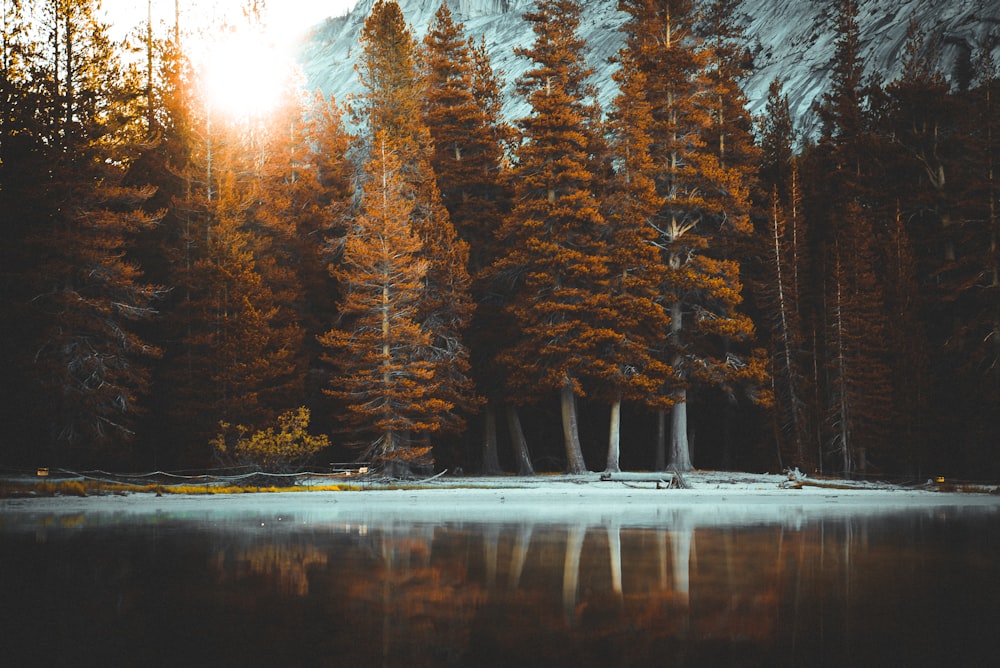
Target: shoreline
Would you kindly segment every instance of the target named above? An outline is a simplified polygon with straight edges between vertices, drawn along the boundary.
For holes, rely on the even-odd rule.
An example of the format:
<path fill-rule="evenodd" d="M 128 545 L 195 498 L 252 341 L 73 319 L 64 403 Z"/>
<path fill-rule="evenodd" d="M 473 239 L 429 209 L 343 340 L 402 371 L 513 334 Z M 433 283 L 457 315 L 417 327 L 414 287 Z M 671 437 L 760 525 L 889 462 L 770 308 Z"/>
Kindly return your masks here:
<path fill-rule="evenodd" d="M 472 477 L 444 477 L 395 485 L 371 484 L 344 491 L 284 491 L 217 495 L 132 493 L 91 496 L 15 497 L 0 499 L 0 530 L 28 528 L 55 518 L 83 515 L 100 524 L 171 520 L 193 521 L 217 527 L 231 524 L 257 526 L 257 518 L 287 518 L 286 526 L 399 523 L 524 523 L 650 526 L 698 525 L 732 526 L 763 523 L 798 524 L 812 519 L 880 515 L 903 512 L 1000 512 L 1000 496 L 995 493 L 950 492 L 865 482 L 832 481 L 837 487 L 815 486 L 788 488 L 788 475 L 696 471 L 683 475 L 689 489 L 667 488 L 650 473 L 629 473 L 601 481 L 600 474 Z"/>

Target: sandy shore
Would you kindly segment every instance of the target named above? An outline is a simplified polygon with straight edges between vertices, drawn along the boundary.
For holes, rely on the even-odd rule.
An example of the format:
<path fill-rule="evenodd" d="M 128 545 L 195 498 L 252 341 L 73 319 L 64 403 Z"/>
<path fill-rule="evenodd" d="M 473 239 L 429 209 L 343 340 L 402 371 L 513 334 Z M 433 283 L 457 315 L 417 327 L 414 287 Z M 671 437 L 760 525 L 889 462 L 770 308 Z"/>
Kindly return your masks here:
<path fill-rule="evenodd" d="M 361 491 L 324 491 L 207 495 L 143 493 L 84 497 L 13 498 L 0 500 L 0 520 L 5 526 L 30 525 L 45 518 L 82 514 L 112 518 L 116 521 L 142 521 L 146 517 L 182 518 L 213 523 L 257 517 L 295 519 L 295 523 L 450 522 L 518 522 L 608 524 L 624 526 L 660 526 L 681 521 L 698 525 L 742 525 L 756 523 L 798 523 L 812 518 L 880 514 L 918 510 L 933 512 L 945 508 L 974 512 L 1000 512 L 1000 494 L 947 492 L 874 483 L 820 480 L 792 489 L 787 476 L 698 471 L 683 475 L 687 489 L 674 488 L 668 475 L 637 473 L 616 475 L 604 481 L 599 474 L 483 477 L 443 477 L 390 487 L 376 482 L 363 483 Z"/>

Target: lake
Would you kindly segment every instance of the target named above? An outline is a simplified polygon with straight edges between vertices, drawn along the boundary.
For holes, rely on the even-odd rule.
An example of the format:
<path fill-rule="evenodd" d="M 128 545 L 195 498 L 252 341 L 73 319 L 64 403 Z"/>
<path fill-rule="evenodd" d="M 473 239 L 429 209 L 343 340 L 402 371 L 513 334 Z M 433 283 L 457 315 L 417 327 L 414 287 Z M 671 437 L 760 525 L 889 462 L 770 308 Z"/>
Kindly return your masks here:
<path fill-rule="evenodd" d="M 473 512 L 463 521 L 460 501 L 449 511 L 420 513 L 421 495 L 408 493 L 374 505 L 323 503 L 293 495 L 282 501 L 168 503 L 151 510 L 31 511 L 29 505 L 0 515 L 0 645 L 9 665 L 152 666 L 204 665 L 297 666 L 841 666 L 994 665 L 1000 652 L 1000 512 L 993 506 L 782 505 L 759 508 L 733 500 L 698 506 L 668 504 L 583 513 Z"/>

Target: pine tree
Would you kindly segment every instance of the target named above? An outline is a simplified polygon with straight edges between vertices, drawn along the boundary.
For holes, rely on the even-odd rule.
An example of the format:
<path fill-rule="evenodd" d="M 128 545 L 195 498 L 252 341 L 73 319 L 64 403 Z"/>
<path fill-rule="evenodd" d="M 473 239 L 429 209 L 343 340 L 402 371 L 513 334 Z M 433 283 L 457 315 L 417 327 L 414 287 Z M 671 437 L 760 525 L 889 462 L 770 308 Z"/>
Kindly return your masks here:
<path fill-rule="evenodd" d="M 342 259 L 333 270 L 342 290 L 339 325 L 322 336 L 321 343 L 329 349 L 328 361 L 337 369 L 330 393 L 345 402 L 348 410 L 347 425 L 360 436 L 367 436 L 365 456 L 383 465 L 389 475 L 408 475 L 411 463 L 427 463 L 431 449 L 415 440 L 412 435 L 438 432 L 453 407 L 439 398 L 438 375 L 426 350 L 432 346 L 433 336 L 418 320 L 429 262 L 423 258 L 422 242 L 411 226 L 413 202 L 406 194 L 408 190 L 401 163 L 386 130 L 375 136 L 375 148 L 365 168 L 367 178 L 362 193 L 362 209 L 354 218 L 344 240 Z"/>
<path fill-rule="evenodd" d="M 821 121 L 822 143 L 829 146 L 834 155 L 833 166 L 838 179 L 835 186 L 852 184 L 858 188 L 863 162 L 862 144 L 866 127 L 863 115 L 863 64 L 861 60 L 857 0 L 840 0 L 837 13 L 835 52 L 831 59 L 832 79 L 829 90 L 823 94 L 816 109 Z"/>
<path fill-rule="evenodd" d="M 1000 159 L 1000 69 L 992 56 L 996 41 L 986 40 L 979 45 L 978 80 L 968 94 L 969 112 L 962 127 L 970 140 L 960 162 L 958 204 L 962 224 L 949 233 L 954 245 L 954 260 L 946 265 L 945 284 L 949 290 L 945 297 L 951 302 L 950 312 L 957 317 L 946 346 L 949 360 L 954 366 L 959 384 L 966 399 L 960 408 L 968 426 L 963 427 L 977 470 L 990 467 L 992 452 L 975 445 L 979 443 L 994 443 L 1000 431 L 1000 423 L 993 409 L 1000 396 L 1000 209 L 1000 186 L 997 176 Z"/>
<path fill-rule="evenodd" d="M 335 299 L 330 299 L 338 287 L 333 283 L 328 267 L 330 260 L 326 239 L 344 237 L 351 213 L 356 168 L 348 155 L 354 138 L 344 127 L 341 110 L 334 98 L 327 99 L 317 92 L 307 105 L 304 117 L 303 146 L 310 147 L 292 177 L 293 183 L 283 186 L 290 189 L 295 223 L 295 263 L 307 310 L 303 317 L 307 346 L 316 342 L 316 336 L 326 330 L 336 317 Z M 319 351 L 310 351 L 310 359 L 316 359 Z"/>
<path fill-rule="evenodd" d="M 669 408 L 669 399 L 663 391 L 674 371 L 653 353 L 660 337 L 669 327 L 669 319 L 659 300 L 659 288 L 665 281 L 667 272 L 655 243 L 657 237 L 654 219 L 664 200 L 656 194 L 653 178 L 654 166 L 649 152 L 652 117 L 650 107 L 645 98 L 646 79 L 627 52 L 620 54 L 620 69 L 613 75 L 620 89 L 609 117 L 609 127 L 612 137 L 610 146 L 617 168 L 605 201 L 604 214 L 609 226 L 609 263 L 611 275 L 612 304 L 617 328 L 623 335 L 619 342 L 605 351 L 603 357 L 605 368 L 602 392 L 610 398 L 612 406 L 610 435 L 606 471 L 619 471 L 619 427 L 622 399 L 635 400 L 654 408 Z"/>
<path fill-rule="evenodd" d="M 829 416 L 832 451 L 839 460 L 842 472 L 846 475 L 865 473 L 869 459 L 884 448 L 892 421 L 891 370 L 886 363 L 886 325 L 884 300 L 875 272 L 876 252 L 871 223 L 858 203 L 852 203 L 844 210 L 842 230 L 830 247 L 830 271 L 826 301 L 828 307 L 827 360 L 830 375 Z"/>
<path fill-rule="evenodd" d="M 584 378 L 604 376 L 600 353 L 620 339 L 610 324 L 610 270 L 604 220 L 593 192 L 592 149 L 595 143 L 591 91 L 587 81 L 590 72 L 583 59 L 584 42 L 576 34 L 581 9 L 572 1 L 547 2 L 539 2 L 525 16 L 536 34 L 533 47 L 517 51 L 535 64 L 517 82 L 518 91 L 531 104 L 531 115 L 519 121 L 524 138 L 514 176 L 513 209 L 499 232 L 506 252 L 491 268 L 497 280 L 507 281 L 512 288 L 506 310 L 520 332 L 498 358 L 507 370 L 510 389 L 522 402 L 539 399 L 550 391 L 560 393 L 568 473 L 586 471 L 579 440 L 576 398 L 584 393 Z"/>
<path fill-rule="evenodd" d="M 897 466 L 904 466 L 916 475 L 926 460 L 933 433 L 928 418 L 931 414 L 931 379 L 930 330 L 941 331 L 948 318 L 943 312 L 936 280 L 920 282 L 920 277 L 938 273 L 948 252 L 942 246 L 945 231 L 955 221 L 953 166 L 963 152 L 957 131 L 958 108 L 936 66 L 941 52 L 935 40 L 928 40 L 912 17 L 904 50 L 902 77 L 886 86 L 886 108 L 879 128 L 881 137 L 892 138 L 880 147 L 880 161 L 884 166 L 882 209 L 887 220 L 885 228 L 885 294 L 890 340 L 895 342 L 891 349 L 895 411 L 899 422 L 887 450 Z"/>
<path fill-rule="evenodd" d="M 747 100 L 741 86 L 751 69 L 751 58 L 747 49 L 747 39 L 742 27 L 736 20 L 739 0 L 711 0 L 702 9 L 700 31 L 703 35 L 706 52 L 705 77 L 709 86 L 709 109 L 713 123 L 704 136 L 706 145 L 713 148 L 721 163 L 728 168 L 737 168 L 743 171 L 742 177 L 748 184 L 756 178 L 756 172 L 760 159 L 760 151 L 753 140 L 753 121 L 747 109 Z"/>
<path fill-rule="evenodd" d="M 97 3 L 52 0 L 35 6 L 36 31 L 5 30 L 4 56 L 5 116 L 0 195 L 6 220 L 17 221 L 10 231 L 16 234 L 24 255 L 13 259 L 15 297 L 25 300 L 16 307 L 26 334 L 19 364 L 35 403 L 49 429 L 41 455 L 72 464 L 87 458 L 113 460 L 127 456 L 143 397 L 149 390 L 149 365 L 159 351 L 140 336 L 138 323 L 152 318 L 159 288 L 144 282 L 140 265 L 127 253 L 135 237 L 156 224 L 162 213 L 144 213 L 142 207 L 155 189 L 128 185 L 128 169 L 138 152 L 131 102 L 136 95 L 98 17 Z M 10 13 L 11 26 L 30 15 Z M 40 30 L 46 44 L 30 44 Z"/>
<path fill-rule="evenodd" d="M 765 192 L 772 192 L 776 187 L 781 201 L 785 201 L 791 176 L 790 172 L 794 153 L 795 133 L 794 123 L 791 114 L 788 95 L 784 91 L 781 79 L 775 78 L 769 86 L 768 96 L 764 112 L 758 120 L 760 131 L 760 171 L 761 189 Z"/>
<path fill-rule="evenodd" d="M 781 465 L 813 470 L 817 461 L 814 451 L 809 447 L 811 432 L 809 425 L 809 396 L 803 364 L 804 339 L 801 321 L 801 276 L 805 259 L 805 238 L 796 168 L 793 163 L 790 184 L 788 211 L 782 205 L 777 185 L 773 186 L 767 231 L 768 243 L 765 266 L 759 291 L 770 327 L 772 381 L 775 399 L 776 440 Z"/>
<path fill-rule="evenodd" d="M 499 87 L 484 47 L 464 38 L 462 25 L 453 23 L 447 4 L 442 3 L 424 39 L 427 76 L 426 93 L 426 121 L 435 149 L 431 161 L 444 204 L 457 233 L 470 247 L 469 272 L 475 277 L 481 273 L 493 251 L 493 239 L 508 197 L 501 179 L 503 125 L 499 117 Z M 500 471 L 496 440 L 496 406 L 499 402 L 498 387 L 488 379 L 486 367 L 487 350 L 497 347 L 493 341 L 499 326 L 496 310 L 487 298 L 488 289 L 480 279 L 473 289 L 478 309 L 470 334 L 480 391 L 491 398 L 486 407 L 482 460 L 482 472 L 495 473 Z M 531 464 L 521 448 L 515 448 L 521 472 L 530 472 Z"/>
<path fill-rule="evenodd" d="M 423 113 L 425 82 L 417 46 L 398 5 L 391 1 L 377 0 L 361 34 L 362 58 L 356 69 L 365 91 L 352 112 L 363 122 L 370 142 L 384 132 L 401 164 L 402 193 L 413 204 L 409 211 L 411 228 L 421 241 L 421 252 L 427 264 L 416 320 L 433 341 L 433 345 L 420 348 L 434 374 L 433 386 L 439 406 L 447 408 L 434 420 L 436 434 L 459 434 L 465 427 L 465 415 L 477 408 L 478 402 L 469 373 L 469 352 L 463 340 L 463 333 L 473 313 L 468 270 L 468 245 L 459 238 L 443 204 L 430 160 L 433 144 Z M 378 148 L 370 143 L 366 150 L 370 152 Z"/>
<path fill-rule="evenodd" d="M 889 332 L 886 281 L 898 279 L 886 273 L 893 250 L 886 245 L 895 203 L 886 200 L 873 184 L 885 181 L 875 156 L 883 152 L 874 129 L 882 93 L 862 82 L 857 5 L 854 0 L 841 1 L 836 19 L 836 49 L 831 59 L 832 83 L 817 109 L 822 121 L 821 138 L 810 157 L 810 199 L 805 202 L 813 236 L 812 247 L 818 250 L 814 288 L 824 299 L 824 308 L 814 310 L 825 319 L 815 354 L 826 361 L 826 379 L 820 390 L 825 396 L 834 466 L 849 475 L 864 471 L 870 463 L 883 461 L 892 435 L 893 406 L 888 382 L 894 371 L 883 339 Z"/>
<path fill-rule="evenodd" d="M 674 371 L 670 464 L 683 471 L 691 468 L 687 420 L 688 389 L 693 385 L 717 387 L 730 395 L 739 384 L 760 385 L 765 379 L 763 361 L 757 351 L 739 352 L 732 347 L 751 340 L 753 323 L 738 310 L 742 301 L 739 263 L 732 257 L 736 239 L 750 235 L 748 178 L 743 165 L 726 166 L 718 147 L 705 143 L 715 123 L 710 108 L 700 102 L 713 87 L 706 75 L 710 52 L 703 49 L 691 31 L 696 17 L 692 3 L 680 0 L 651 5 L 641 1 L 623 0 L 619 5 L 631 15 L 624 27 L 627 47 L 647 80 L 647 98 L 653 110 L 652 146 L 657 192 L 665 201 L 655 220 L 665 264 L 671 268 L 661 289 L 670 305 L 670 331 L 661 348 Z"/>

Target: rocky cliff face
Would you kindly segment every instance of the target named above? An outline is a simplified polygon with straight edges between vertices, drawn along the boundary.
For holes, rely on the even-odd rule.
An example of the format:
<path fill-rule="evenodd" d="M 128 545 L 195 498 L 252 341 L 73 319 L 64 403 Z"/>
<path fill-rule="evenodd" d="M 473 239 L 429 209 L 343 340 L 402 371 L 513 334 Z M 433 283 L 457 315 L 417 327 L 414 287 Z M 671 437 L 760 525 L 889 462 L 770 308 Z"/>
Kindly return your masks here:
<path fill-rule="evenodd" d="M 816 119 L 810 108 L 829 83 L 828 63 L 834 51 L 834 20 L 838 0 L 742 0 L 737 17 L 744 26 L 756 68 L 744 85 L 752 114 L 763 111 L 770 82 L 778 76 L 783 82 L 801 131 L 815 131 Z M 890 81 L 899 74 L 909 18 L 914 15 L 927 34 L 938 38 L 941 54 L 940 72 L 952 80 L 959 65 L 975 55 L 983 41 L 990 33 L 1000 38 L 1000 3 L 995 0 L 859 0 L 859 24 L 867 67 Z M 534 0 L 448 0 L 454 19 L 463 22 L 468 36 L 484 36 L 495 68 L 503 70 L 509 93 L 505 111 L 510 119 L 526 114 L 526 105 L 513 94 L 513 81 L 529 67 L 529 62 L 513 55 L 515 46 L 529 46 L 535 36 L 521 15 L 534 5 Z M 375 0 L 361 0 L 350 14 L 319 24 L 301 50 L 301 60 L 310 86 L 341 99 L 360 91 L 353 65 L 359 53 L 358 36 Z M 614 67 L 607 60 L 622 46 L 620 28 L 626 17 L 617 10 L 617 0 L 591 0 L 585 2 L 580 30 L 590 49 L 589 59 L 602 106 L 607 109 L 615 91 L 610 77 Z M 442 0 L 397 0 L 418 39 L 422 38 Z M 1000 41 L 994 47 L 994 60 L 1000 63 Z"/>

